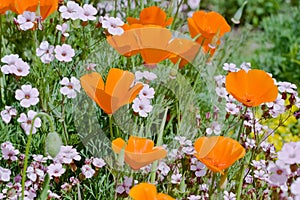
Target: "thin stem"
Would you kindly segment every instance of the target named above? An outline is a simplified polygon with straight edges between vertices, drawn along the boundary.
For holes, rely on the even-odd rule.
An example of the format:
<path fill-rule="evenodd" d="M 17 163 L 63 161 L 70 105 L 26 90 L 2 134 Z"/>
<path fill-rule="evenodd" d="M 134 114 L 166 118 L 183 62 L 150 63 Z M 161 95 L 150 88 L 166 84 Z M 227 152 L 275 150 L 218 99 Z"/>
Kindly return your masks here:
<path fill-rule="evenodd" d="M 240 174 L 240 178 L 239 182 L 236 196 L 236 200 L 240 200 L 241 196 L 241 193 L 243 184 L 244 176 L 243 177 L 244 167 L 245 167 L 244 164 L 244 160 L 243 158 L 242 165 L 242 166 L 239 173 Z"/>
<path fill-rule="evenodd" d="M 183 1 L 184 0 L 181 0 L 179 4 L 177 6 L 176 12 L 174 16 L 172 25 L 171 26 L 171 30 L 173 30 L 177 16 L 181 5 L 182 5 Z"/>
<path fill-rule="evenodd" d="M 239 141 L 240 139 L 241 134 L 243 130 L 244 124 L 244 119 L 243 119 L 240 126 L 238 134 L 236 140 Z M 247 110 L 247 108 L 246 106 L 244 114 L 246 114 Z"/>
<path fill-rule="evenodd" d="M 112 123 L 112 115 L 111 114 L 107 115 L 109 116 L 109 123 L 110 133 L 111 141 L 114 137 Z"/>
<path fill-rule="evenodd" d="M 118 0 L 115 0 L 114 3 L 114 17 L 118 16 L 117 15 L 117 8 Z"/>
<path fill-rule="evenodd" d="M 162 122 L 160 127 L 159 136 L 158 134 L 157 144 L 155 145 L 160 146 L 163 144 L 163 134 L 164 128 L 166 121 L 168 109 L 168 106 L 165 110 L 164 116 L 162 120 Z M 152 164 L 151 171 L 151 183 L 155 183 L 156 176 L 156 172 L 158 164 L 158 161 L 156 161 Z"/>
<path fill-rule="evenodd" d="M 31 125 L 29 134 L 26 146 L 25 155 L 24 165 L 22 175 L 22 199 L 24 199 L 25 185 L 26 173 L 28 162 L 28 156 L 31 142 L 32 138 L 32 132 L 34 127 L 34 123 L 37 118 L 40 117 L 46 117 L 49 122 L 50 126 L 50 132 L 54 132 L 55 130 L 53 122 L 51 118 L 48 114 L 44 113 L 37 113 L 32 120 L 32 124 Z"/>
<path fill-rule="evenodd" d="M 216 173 L 212 172 L 213 173 L 212 180 L 209 191 L 209 199 L 211 200 L 212 198 L 212 196 L 214 188 L 214 184 L 216 176 Z"/>

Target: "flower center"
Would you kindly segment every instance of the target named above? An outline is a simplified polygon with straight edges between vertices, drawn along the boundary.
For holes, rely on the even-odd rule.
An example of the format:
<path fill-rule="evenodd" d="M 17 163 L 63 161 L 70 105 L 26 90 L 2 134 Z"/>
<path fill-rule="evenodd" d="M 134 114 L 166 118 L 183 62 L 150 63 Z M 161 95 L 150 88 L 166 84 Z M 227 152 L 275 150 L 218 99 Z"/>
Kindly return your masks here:
<path fill-rule="evenodd" d="M 279 175 L 280 175 L 284 172 L 280 169 L 275 172 Z"/>
<path fill-rule="evenodd" d="M 30 99 L 30 95 L 29 94 L 25 94 L 25 99 Z"/>

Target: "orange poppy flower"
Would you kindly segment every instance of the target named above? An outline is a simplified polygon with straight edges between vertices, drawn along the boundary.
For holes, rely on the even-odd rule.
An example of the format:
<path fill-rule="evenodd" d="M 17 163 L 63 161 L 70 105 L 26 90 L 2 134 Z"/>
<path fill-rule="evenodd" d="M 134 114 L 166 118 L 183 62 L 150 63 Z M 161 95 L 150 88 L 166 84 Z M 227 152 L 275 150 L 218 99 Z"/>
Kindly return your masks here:
<path fill-rule="evenodd" d="M 213 172 L 219 172 L 224 175 L 223 170 L 229 167 L 236 161 L 241 158 L 245 156 L 245 150 L 237 141 L 230 138 L 225 137 L 221 136 L 213 136 L 211 137 L 201 137 L 195 141 L 194 147 L 196 152 L 194 155 Z"/>
<path fill-rule="evenodd" d="M 57 10 L 58 6 L 58 0 L 15 0 L 15 7 L 18 14 L 22 14 L 25 10 L 26 11 L 36 12 L 39 6 L 40 11 L 40 15 L 42 18 L 42 20 L 46 19 L 47 17 Z"/>
<path fill-rule="evenodd" d="M 157 191 L 155 185 L 148 183 L 141 183 L 131 188 L 129 195 L 134 200 L 176 200 L 168 195 L 161 193 L 157 193 Z"/>
<path fill-rule="evenodd" d="M 99 73 L 95 72 L 85 75 L 80 78 L 81 84 L 84 89 L 89 97 L 95 101 L 107 114 L 112 114 L 124 105 L 132 102 L 136 97 L 140 91 L 143 87 L 142 83 L 138 83 L 131 88 L 131 84 L 133 83 L 134 79 L 134 74 L 128 71 L 124 71 L 116 68 L 112 68 L 109 72 L 107 78 L 105 86 L 104 81 Z"/>
<path fill-rule="evenodd" d="M 166 13 L 161 9 L 160 8 L 155 6 L 151 6 L 142 10 L 140 13 L 140 19 L 129 17 L 128 16 L 127 20 L 130 25 L 133 24 L 152 25 L 156 25 L 160 26 L 165 27 L 171 24 L 172 22 L 172 18 L 169 18 L 167 19 Z"/>
<path fill-rule="evenodd" d="M 6 11 L 10 10 L 14 12 L 16 11 L 15 8 L 14 4 L 15 0 L 0 0 L 0 14 L 4 14 Z"/>
<path fill-rule="evenodd" d="M 142 138 L 134 136 L 130 136 L 127 145 L 126 143 L 123 139 L 119 138 L 116 139 L 112 141 L 112 148 L 114 152 L 119 154 L 124 147 L 125 153 L 125 161 L 132 169 L 137 170 L 157 160 L 164 158 L 167 154 L 166 150 L 164 148 L 160 146 L 158 147 L 154 147 L 154 143 L 151 139 Z"/>
<path fill-rule="evenodd" d="M 117 36 L 111 36 L 107 38 L 108 43 L 121 54 L 125 56 L 130 56 L 140 53 L 145 63 L 150 65 L 158 63 L 166 59 L 172 54 L 166 50 L 172 37 L 172 33 L 167 29 L 156 26 L 152 26 L 148 25 L 150 26 L 145 26 L 141 28 L 136 28 L 125 31 L 123 35 Z"/>
<path fill-rule="evenodd" d="M 226 21 L 223 16 L 216 12 L 215 12 L 198 11 L 193 14 L 192 18 L 188 18 L 188 25 L 191 37 L 193 38 L 199 35 L 200 35 L 197 39 L 196 41 L 204 46 L 210 44 L 215 36 L 217 36 L 217 42 L 227 31 L 228 33 L 231 29 L 227 22 Z"/>
<path fill-rule="evenodd" d="M 273 80 L 265 71 L 261 70 L 254 69 L 247 72 L 243 70 L 239 70 L 238 72 L 230 72 L 226 77 L 226 81 L 225 83 L 227 91 L 236 99 L 240 102 L 249 107 L 254 107 L 266 102 L 271 102 L 276 100 L 278 93 L 278 89 Z"/>

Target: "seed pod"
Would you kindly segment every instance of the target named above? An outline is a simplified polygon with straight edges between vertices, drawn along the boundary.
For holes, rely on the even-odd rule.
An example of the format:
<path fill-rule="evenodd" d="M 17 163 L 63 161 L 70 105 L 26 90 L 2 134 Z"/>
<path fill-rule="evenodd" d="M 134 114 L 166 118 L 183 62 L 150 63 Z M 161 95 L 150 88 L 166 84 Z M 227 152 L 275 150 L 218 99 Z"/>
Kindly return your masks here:
<path fill-rule="evenodd" d="M 52 158 L 56 157 L 56 156 L 59 152 L 62 145 L 62 141 L 60 135 L 56 132 L 49 132 L 47 136 L 45 142 L 45 150 Z"/>

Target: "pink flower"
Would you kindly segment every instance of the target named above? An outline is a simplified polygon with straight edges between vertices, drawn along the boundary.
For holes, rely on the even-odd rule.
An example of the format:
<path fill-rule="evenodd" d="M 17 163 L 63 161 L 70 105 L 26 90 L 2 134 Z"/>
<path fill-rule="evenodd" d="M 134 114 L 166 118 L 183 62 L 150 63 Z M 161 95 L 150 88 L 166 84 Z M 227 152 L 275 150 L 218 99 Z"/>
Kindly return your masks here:
<path fill-rule="evenodd" d="M 80 4 L 78 4 L 73 1 L 68 1 L 67 4 L 67 6 L 63 6 L 65 5 L 59 7 L 59 12 L 61 12 L 61 17 L 64 19 L 70 19 L 74 20 L 78 19 L 80 15 L 83 11 L 81 7 L 78 5 Z"/>
<path fill-rule="evenodd" d="M 34 117 L 37 113 L 31 110 L 29 110 L 27 114 L 21 113 L 21 114 L 17 121 L 21 123 L 21 126 L 27 135 L 29 135 L 32 124 L 32 121 Z M 34 122 L 33 127 L 32 134 L 35 134 L 37 130 L 35 129 L 41 127 L 41 120 L 40 118 L 36 118 Z"/>
<path fill-rule="evenodd" d="M 76 56 L 75 55 L 75 52 L 70 45 L 66 44 L 61 45 L 63 46 L 57 45 L 54 50 L 55 54 L 55 56 L 59 61 L 64 62 L 70 62 L 72 61 L 72 57 Z"/>
<path fill-rule="evenodd" d="M 117 186 L 116 191 L 119 194 L 121 194 L 125 192 L 126 192 L 128 195 L 131 187 L 132 187 L 133 183 L 133 179 L 130 177 L 124 176 L 124 182 L 121 184 Z"/>
<path fill-rule="evenodd" d="M 11 118 L 16 116 L 17 114 L 17 113 L 16 109 L 10 106 L 5 106 L 5 110 L 1 111 L 1 117 L 3 121 L 7 124 L 11 121 Z"/>
<path fill-rule="evenodd" d="M 203 177 L 206 173 L 206 168 L 204 164 L 199 161 L 197 160 L 199 159 L 193 158 L 192 157 L 191 167 L 190 165 L 190 170 L 195 171 L 196 178 L 197 177 Z"/>
<path fill-rule="evenodd" d="M 95 170 L 90 167 L 92 166 L 88 165 L 83 165 L 81 169 L 82 173 L 85 177 L 85 178 L 89 178 L 93 177 L 94 173 L 95 175 Z"/>
<path fill-rule="evenodd" d="M 69 98 L 75 98 L 77 94 L 76 91 L 79 92 L 80 92 L 81 84 L 80 86 L 80 81 L 74 77 L 71 77 L 71 81 L 66 77 L 64 77 L 60 82 L 60 84 L 64 86 L 64 87 L 61 88 L 60 91 L 63 95 L 65 95 Z"/>
<path fill-rule="evenodd" d="M 291 142 L 289 143 L 285 143 L 282 148 L 278 153 L 278 159 L 283 161 L 284 163 L 289 164 L 300 164 L 300 153 L 297 152 L 300 152 L 300 142 L 296 143 L 295 142 Z"/>
<path fill-rule="evenodd" d="M 291 173 L 289 165 L 284 165 L 286 164 L 279 160 L 278 159 L 276 163 L 270 162 L 268 166 L 268 171 L 270 175 L 268 181 L 269 179 L 269 183 L 273 185 L 279 186 L 283 185 L 287 182 L 289 174 Z"/>
<path fill-rule="evenodd" d="M 300 178 L 299 176 L 296 180 L 296 181 L 293 182 L 291 186 L 291 193 L 295 195 L 296 196 L 298 197 L 296 198 L 300 198 Z"/>
<path fill-rule="evenodd" d="M 6 143 L 2 143 L 1 148 L 2 152 L 2 156 L 4 160 L 16 161 L 18 159 L 17 156 L 19 154 L 19 150 L 15 149 L 10 142 L 4 142 Z"/>
<path fill-rule="evenodd" d="M 19 57 L 19 56 L 15 54 L 11 54 L 11 55 L 4 56 L 1 60 L 2 62 L 8 64 L 1 67 L 1 71 L 5 74 L 14 74 L 17 76 L 26 76 L 28 75 L 30 70 L 30 66 L 20 58 Z"/>
<path fill-rule="evenodd" d="M 55 164 L 50 164 L 48 167 L 47 173 L 51 176 L 49 177 L 59 177 L 66 171 L 65 168 L 63 168 L 61 163 L 57 163 Z"/>
<path fill-rule="evenodd" d="M 135 99 L 134 99 L 132 107 L 134 112 L 138 113 L 139 115 L 139 116 L 143 117 L 147 117 L 150 112 L 152 111 L 153 107 L 148 99 L 144 98 L 143 99 L 137 98 Z"/>
<path fill-rule="evenodd" d="M 58 155 L 53 159 L 55 163 L 56 162 L 64 164 L 71 164 L 73 161 L 74 160 L 78 161 L 82 158 L 81 157 L 77 151 L 77 150 L 72 147 L 73 146 L 61 146 L 61 147 L 60 151 Z"/>
<path fill-rule="evenodd" d="M 176 184 L 180 184 L 180 183 L 182 179 L 182 174 L 178 173 L 177 174 L 173 174 L 171 177 L 171 183 Z"/>
<path fill-rule="evenodd" d="M 68 37 L 69 35 L 69 33 L 67 33 L 68 29 L 68 24 L 66 23 L 61 24 L 63 25 L 57 25 L 56 28 L 57 30 L 61 31 L 61 32 L 64 37 Z"/>
<path fill-rule="evenodd" d="M 150 99 L 154 98 L 154 94 L 155 94 L 154 88 L 151 87 L 150 89 L 150 86 L 148 84 L 144 84 L 144 85 L 143 89 L 139 92 L 139 95 L 140 99 L 147 98 L 145 99 Z"/>
<path fill-rule="evenodd" d="M 120 26 L 123 26 L 124 24 L 124 23 L 121 19 L 112 17 L 102 17 L 102 15 L 99 19 L 99 21 L 102 25 L 103 28 L 107 29 L 108 32 L 112 35 L 121 35 L 125 32 L 124 31 Z"/>
<path fill-rule="evenodd" d="M 20 101 L 20 105 L 25 108 L 27 108 L 31 106 L 32 105 L 36 105 L 39 101 L 39 97 L 38 99 L 39 94 L 38 90 L 36 88 L 32 88 L 32 86 L 30 85 L 22 85 L 21 88 L 21 90 L 19 89 L 16 90 L 15 94 L 15 98 Z"/>

